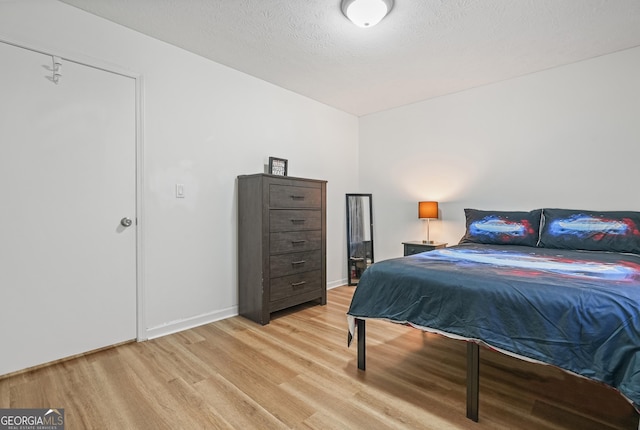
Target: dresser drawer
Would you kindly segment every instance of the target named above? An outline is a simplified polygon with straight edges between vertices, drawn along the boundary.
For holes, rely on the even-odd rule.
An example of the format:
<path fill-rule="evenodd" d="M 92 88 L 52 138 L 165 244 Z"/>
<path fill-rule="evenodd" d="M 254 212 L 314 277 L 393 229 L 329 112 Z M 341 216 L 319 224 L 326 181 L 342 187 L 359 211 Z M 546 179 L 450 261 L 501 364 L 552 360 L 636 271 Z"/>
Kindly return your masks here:
<path fill-rule="evenodd" d="M 270 210 L 270 232 L 300 231 L 309 230 L 321 230 L 322 226 L 322 214 L 320 210 Z"/>
<path fill-rule="evenodd" d="M 301 252 L 277 255 L 270 257 L 270 278 L 274 278 L 321 269 L 322 264 L 321 253 L 320 249 L 315 251 Z"/>
<path fill-rule="evenodd" d="M 403 242 L 404 248 L 404 256 L 408 256 L 424 252 L 436 250 L 437 249 L 441 249 L 446 247 L 447 243 L 434 242 L 434 243 L 407 242 L 406 242 Z"/>
<path fill-rule="evenodd" d="M 280 232 L 270 233 L 270 255 L 291 252 L 307 251 L 321 249 L 322 245 L 322 235 L 320 230 L 316 230 L 312 231 Z"/>
<path fill-rule="evenodd" d="M 270 185 L 269 202 L 270 208 L 320 208 L 322 203 L 322 194 L 320 188 L 315 188 L 295 186 L 279 185 L 274 184 Z"/>
<path fill-rule="evenodd" d="M 404 255 L 407 256 L 412 255 L 423 252 L 429 251 L 431 249 L 425 249 L 425 247 L 410 245 L 405 245 Z"/>
<path fill-rule="evenodd" d="M 297 295 L 321 290 L 322 286 L 322 274 L 320 270 L 316 270 L 314 271 L 282 277 L 271 280 L 270 301 L 274 301 L 284 299 Z"/>

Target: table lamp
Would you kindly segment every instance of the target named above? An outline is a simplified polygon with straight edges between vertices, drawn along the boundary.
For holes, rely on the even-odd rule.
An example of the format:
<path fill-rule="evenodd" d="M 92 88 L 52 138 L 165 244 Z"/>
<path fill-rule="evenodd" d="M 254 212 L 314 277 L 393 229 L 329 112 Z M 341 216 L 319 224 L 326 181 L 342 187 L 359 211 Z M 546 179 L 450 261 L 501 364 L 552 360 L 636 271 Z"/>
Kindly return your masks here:
<path fill-rule="evenodd" d="M 423 240 L 423 243 L 435 243 L 430 241 L 429 234 L 429 223 L 430 219 L 438 219 L 438 202 L 432 201 L 420 201 L 418 208 L 418 219 L 426 219 L 427 223 L 427 229 L 426 240 Z"/>

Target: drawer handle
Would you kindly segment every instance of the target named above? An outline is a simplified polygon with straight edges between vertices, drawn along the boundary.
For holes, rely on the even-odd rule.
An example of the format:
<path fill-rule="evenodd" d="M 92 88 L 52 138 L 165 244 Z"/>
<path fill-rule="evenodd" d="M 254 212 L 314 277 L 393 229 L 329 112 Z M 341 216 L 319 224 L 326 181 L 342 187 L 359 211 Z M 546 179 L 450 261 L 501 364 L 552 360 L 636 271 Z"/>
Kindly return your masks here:
<path fill-rule="evenodd" d="M 305 196 L 303 195 L 290 195 L 291 199 L 296 200 L 304 200 L 305 198 Z"/>
<path fill-rule="evenodd" d="M 306 240 L 294 240 L 290 242 L 294 245 L 299 244 L 306 243 Z"/>
<path fill-rule="evenodd" d="M 298 265 L 305 264 L 306 262 L 305 260 L 302 260 L 298 261 L 294 261 L 290 264 L 294 265 Z"/>
<path fill-rule="evenodd" d="M 303 281 L 299 282 L 293 283 L 292 282 L 291 287 L 295 288 L 300 287 L 306 284 L 306 281 Z"/>
<path fill-rule="evenodd" d="M 307 220 L 303 219 L 291 219 L 291 222 L 294 223 L 303 223 Z"/>

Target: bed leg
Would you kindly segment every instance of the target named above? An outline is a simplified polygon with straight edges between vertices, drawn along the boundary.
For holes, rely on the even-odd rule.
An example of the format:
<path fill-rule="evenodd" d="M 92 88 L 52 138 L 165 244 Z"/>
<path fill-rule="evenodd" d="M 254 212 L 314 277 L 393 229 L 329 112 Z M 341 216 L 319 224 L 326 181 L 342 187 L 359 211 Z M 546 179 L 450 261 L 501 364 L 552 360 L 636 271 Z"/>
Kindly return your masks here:
<path fill-rule="evenodd" d="M 478 423 L 479 388 L 479 345 L 474 342 L 467 342 L 467 418 L 472 420 Z"/>
<path fill-rule="evenodd" d="M 365 321 L 361 319 L 355 319 L 357 330 L 357 353 L 358 369 L 365 371 L 365 364 Z"/>

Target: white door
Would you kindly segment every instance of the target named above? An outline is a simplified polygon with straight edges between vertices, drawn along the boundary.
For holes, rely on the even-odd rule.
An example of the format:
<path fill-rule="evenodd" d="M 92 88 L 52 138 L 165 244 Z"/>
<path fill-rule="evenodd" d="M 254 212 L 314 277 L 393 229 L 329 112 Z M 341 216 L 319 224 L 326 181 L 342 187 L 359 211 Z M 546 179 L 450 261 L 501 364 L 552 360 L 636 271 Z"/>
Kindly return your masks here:
<path fill-rule="evenodd" d="M 135 79 L 64 60 L 58 84 L 52 81 L 52 57 L 0 42 L 0 346 L 0 375 L 136 338 L 136 142 Z M 121 218 L 130 218 L 134 223 L 128 228 L 121 225 Z"/>

